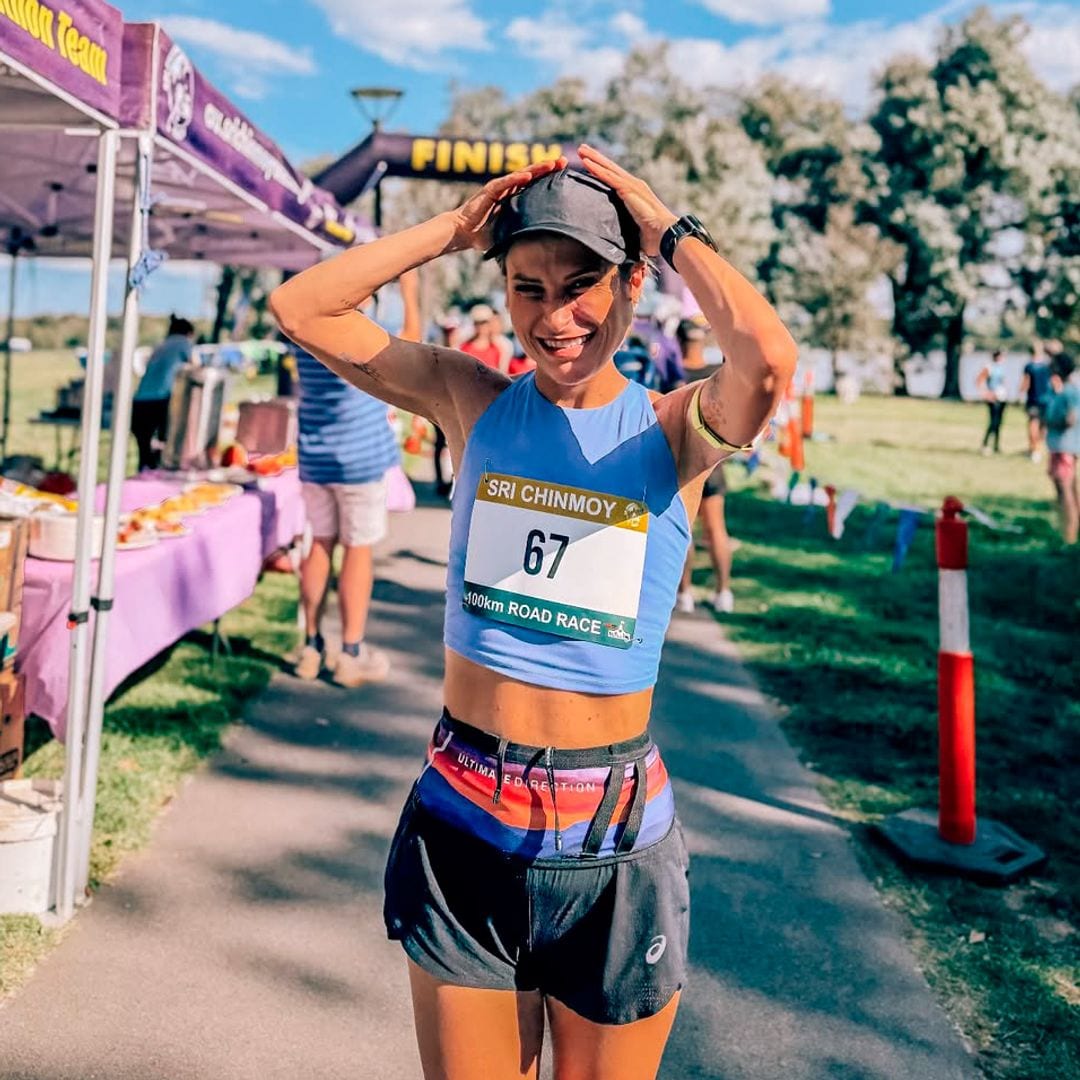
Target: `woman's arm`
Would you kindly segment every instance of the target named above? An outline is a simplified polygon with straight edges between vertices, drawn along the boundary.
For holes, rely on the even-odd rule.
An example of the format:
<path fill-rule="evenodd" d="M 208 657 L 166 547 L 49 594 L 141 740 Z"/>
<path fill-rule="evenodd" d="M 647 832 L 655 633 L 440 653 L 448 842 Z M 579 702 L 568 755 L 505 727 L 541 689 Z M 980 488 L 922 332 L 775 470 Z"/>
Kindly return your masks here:
<path fill-rule="evenodd" d="M 734 448 L 751 442 L 773 415 L 794 372 L 797 358 L 796 344 L 771 305 L 745 277 L 719 255 L 697 239 L 689 238 L 679 244 L 673 260 L 709 323 L 726 360 L 715 373 L 701 384 L 700 408 L 702 418 L 709 429 Z M 655 258 L 664 232 L 679 219 L 644 182 L 585 144 L 579 154 L 587 169 L 615 189 L 640 227 L 643 253 Z M 707 470 L 732 452 L 712 446 L 695 431 L 687 412 L 697 387 L 684 387 L 669 394 L 680 413 L 674 434 L 681 475 L 686 478 Z"/>
<path fill-rule="evenodd" d="M 399 279 L 399 287 L 403 305 L 403 323 L 398 336 L 404 341 L 417 342 L 422 341 L 422 326 L 420 302 L 419 272 L 415 269 L 404 272 Z"/>
<path fill-rule="evenodd" d="M 485 245 L 489 218 L 499 200 L 560 163 L 546 162 L 491 181 L 456 210 L 440 214 L 416 226 L 351 249 L 290 279 L 272 292 L 269 304 L 284 333 L 331 369 L 361 389 L 393 405 L 424 415 L 437 422 L 446 422 L 460 389 L 477 385 L 476 362 L 452 350 L 393 337 L 357 310 L 379 287 L 442 255 Z"/>

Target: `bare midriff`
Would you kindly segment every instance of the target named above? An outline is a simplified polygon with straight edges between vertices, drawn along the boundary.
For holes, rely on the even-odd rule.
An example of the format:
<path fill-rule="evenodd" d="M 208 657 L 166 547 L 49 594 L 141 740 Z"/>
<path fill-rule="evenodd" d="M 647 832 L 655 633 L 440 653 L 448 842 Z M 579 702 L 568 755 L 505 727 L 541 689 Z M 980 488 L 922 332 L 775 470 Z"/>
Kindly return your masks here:
<path fill-rule="evenodd" d="M 480 729 L 519 743 L 569 749 L 599 746 L 632 738 L 645 731 L 651 706 L 652 688 L 628 694 L 599 695 L 542 687 L 521 682 L 495 672 L 446 649 L 444 702 L 451 715 Z"/>

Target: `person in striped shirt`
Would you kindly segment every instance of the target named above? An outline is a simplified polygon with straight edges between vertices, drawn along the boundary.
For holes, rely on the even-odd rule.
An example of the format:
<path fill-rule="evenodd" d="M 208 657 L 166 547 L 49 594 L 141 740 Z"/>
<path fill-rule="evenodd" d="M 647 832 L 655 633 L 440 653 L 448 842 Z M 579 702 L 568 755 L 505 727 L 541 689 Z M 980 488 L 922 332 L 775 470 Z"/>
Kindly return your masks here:
<path fill-rule="evenodd" d="M 300 388 L 298 454 L 304 502 L 314 538 L 300 568 L 301 598 L 306 638 L 294 670 L 300 679 L 313 680 L 320 676 L 327 661 L 321 622 L 329 587 L 334 549 L 339 542 L 343 548 L 338 590 L 342 627 L 342 650 L 333 667 L 333 681 L 348 688 L 387 678 L 390 664 L 385 652 L 363 641 L 373 586 L 373 547 L 387 532 L 386 471 L 400 462 L 397 440 L 388 418 L 387 405 L 339 377 L 301 348 L 295 349 Z M 403 274 L 399 281 L 404 307 L 404 322 L 399 337 L 418 341 L 420 327 L 417 274 L 413 271 Z"/>

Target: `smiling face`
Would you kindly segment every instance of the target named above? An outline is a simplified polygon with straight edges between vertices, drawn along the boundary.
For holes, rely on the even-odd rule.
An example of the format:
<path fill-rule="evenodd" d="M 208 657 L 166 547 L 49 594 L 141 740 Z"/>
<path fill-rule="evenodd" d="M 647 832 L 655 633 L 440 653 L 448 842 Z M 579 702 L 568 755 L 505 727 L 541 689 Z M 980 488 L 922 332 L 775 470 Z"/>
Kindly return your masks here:
<path fill-rule="evenodd" d="M 575 240 L 557 235 L 524 238 L 512 245 L 506 257 L 507 307 L 516 335 L 525 353 L 537 363 L 537 384 L 555 401 L 571 396 L 607 369 L 618 376 L 610 360 L 624 339 L 644 277 L 644 264 L 637 264 L 628 276 Z"/>

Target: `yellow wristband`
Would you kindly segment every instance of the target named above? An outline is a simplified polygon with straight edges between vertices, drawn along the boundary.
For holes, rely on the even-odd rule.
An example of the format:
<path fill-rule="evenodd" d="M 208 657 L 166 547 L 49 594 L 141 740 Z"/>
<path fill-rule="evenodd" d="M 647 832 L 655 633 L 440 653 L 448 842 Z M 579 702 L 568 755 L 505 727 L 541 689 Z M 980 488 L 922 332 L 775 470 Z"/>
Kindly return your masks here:
<path fill-rule="evenodd" d="M 701 411 L 700 398 L 704 383 L 700 383 L 694 391 L 690 405 L 689 414 L 691 423 L 695 431 L 711 446 L 717 449 L 733 452 L 746 451 L 752 448 L 752 443 L 740 446 L 730 443 L 711 429 L 705 421 Z"/>

